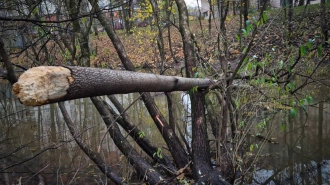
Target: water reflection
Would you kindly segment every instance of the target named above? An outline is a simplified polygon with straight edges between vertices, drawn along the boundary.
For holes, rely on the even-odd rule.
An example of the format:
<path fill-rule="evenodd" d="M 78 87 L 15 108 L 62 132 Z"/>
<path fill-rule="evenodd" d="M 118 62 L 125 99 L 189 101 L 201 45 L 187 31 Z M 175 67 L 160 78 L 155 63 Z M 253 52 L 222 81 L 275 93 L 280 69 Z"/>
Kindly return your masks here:
<path fill-rule="evenodd" d="M 76 145 L 66 126 L 57 104 L 46 105 L 39 107 L 26 107 L 20 104 L 15 98 L 11 97 L 9 85 L 2 84 L 0 102 L 1 100 L 0 119 L 1 117 L 0 140 L 0 156 L 1 160 L 0 171 L 0 184 L 11 184 L 22 176 L 22 184 L 39 184 L 42 178 L 44 182 L 51 184 L 64 183 L 87 184 L 99 182 L 105 183 L 107 180 L 94 165 Z M 82 134 L 83 140 L 92 150 L 96 151 L 101 139 L 106 131 L 105 124 L 89 99 L 66 101 L 65 106 L 77 128 Z M 162 149 L 163 153 L 167 153 L 165 142 L 162 138 L 145 109 L 142 100 L 138 100 L 127 112 L 133 121 L 146 136 L 152 140 L 154 145 Z M 101 155 L 108 165 L 112 166 L 117 172 L 129 173 L 128 164 L 107 134 L 106 138 L 102 143 Z M 137 98 L 139 98 L 139 94 L 126 94 L 117 96 L 118 100 L 126 107 Z M 163 95 L 154 95 L 156 103 L 162 113 L 167 117 L 166 97 Z M 180 94 L 175 94 L 174 99 L 178 116 L 183 110 Z M 177 125 L 184 129 L 183 117 L 177 117 Z M 110 100 L 106 97 L 102 98 L 110 103 Z M 139 152 L 143 152 L 138 146 L 137 148 Z"/>
<path fill-rule="evenodd" d="M 10 85 L 2 84 L 0 96 L 0 159 L 0 184 L 10 184 L 22 177 L 22 184 L 36 184 L 42 181 L 48 184 L 82 184 L 109 183 L 94 165 L 76 145 L 66 126 L 57 104 L 47 105 L 39 107 L 24 107 L 10 94 Z M 272 137 L 277 138 L 278 144 L 266 143 L 261 157 L 258 162 L 251 184 L 330 184 L 330 168 L 329 127 L 327 123 L 330 121 L 329 112 L 330 103 L 321 103 L 316 106 L 307 108 L 308 115 L 301 109 L 295 119 L 290 119 L 289 115 L 283 111 L 272 115 L 263 114 L 262 118 L 269 117 L 274 117 L 266 128 L 265 133 L 270 132 Z M 66 107 L 78 129 L 82 134 L 84 142 L 96 151 L 101 139 L 106 131 L 103 121 L 89 99 L 82 99 L 65 102 Z M 132 120 L 146 136 L 152 140 L 154 145 L 162 149 L 166 153 L 166 146 L 164 141 L 145 110 L 143 102 L 139 100 L 127 112 Z M 187 141 L 191 140 L 190 108 L 189 95 L 176 93 L 174 97 L 177 125 L 185 135 Z M 108 135 L 102 145 L 101 153 L 104 160 L 116 170 L 128 174 L 133 173 Z M 167 117 L 167 104 L 166 96 L 159 94 L 154 94 L 156 103 L 162 113 Z M 117 95 L 118 100 L 126 107 L 135 100 L 139 98 L 139 94 Z M 107 97 L 102 98 L 110 103 Z M 143 152 L 137 147 L 139 152 Z"/>
<path fill-rule="evenodd" d="M 330 104 L 321 102 L 314 107 L 308 107 L 305 113 L 303 109 L 299 110 L 299 116 L 291 120 L 289 113 L 279 113 L 271 124 L 271 127 L 277 130 L 271 136 L 277 138 L 279 145 L 269 144 L 265 145 L 264 156 L 260 161 L 260 165 L 254 175 L 254 179 L 252 184 L 330 184 L 330 147 L 329 128 L 327 124 L 330 120 L 329 116 Z"/>

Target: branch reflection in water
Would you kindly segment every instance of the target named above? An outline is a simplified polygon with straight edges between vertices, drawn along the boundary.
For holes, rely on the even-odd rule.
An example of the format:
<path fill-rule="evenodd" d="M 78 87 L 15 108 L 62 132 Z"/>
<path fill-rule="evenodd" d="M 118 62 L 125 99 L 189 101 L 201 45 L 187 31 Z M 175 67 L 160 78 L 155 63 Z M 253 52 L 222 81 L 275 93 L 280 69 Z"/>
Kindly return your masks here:
<path fill-rule="evenodd" d="M 27 107 L 20 104 L 11 94 L 10 86 L 6 84 L 1 84 L 0 114 L 1 125 L 0 130 L 0 146 L 1 150 L 0 157 L 2 161 L 0 166 L 1 180 L 5 184 L 9 184 L 20 179 L 28 184 L 35 184 L 43 181 L 50 184 L 59 182 L 66 184 L 73 182 L 80 184 L 86 184 L 98 182 L 104 183 L 107 179 L 76 145 L 66 126 L 57 104 L 48 105 L 37 107 Z M 266 126 L 263 133 L 267 133 L 272 130 L 270 137 L 275 139 L 280 144 L 265 143 L 261 154 L 258 159 L 251 184 L 284 184 L 288 183 L 299 184 L 330 184 L 330 128 L 326 123 L 330 122 L 329 112 L 330 105 L 327 101 L 311 107 L 306 107 L 307 114 L 301 109 L 295 119 L 291 119 L 285 111 L 270 114 L 261 113 L 253 119 L 255 123 L 267 117 L 273 117 Z M 80 99 L 66 102 L 65 106 L 81 135 L 84 142 L 96 151 L 102 137 L 106 131 L 105 125 L 89 99 Z M 144 108 L 143 102 L 139 100 L 126 112 L 146 137 L 153 141 L 155 146 L 162 148 L 165 144 L 158 130 Z M 103 159 L 126 178 L 130 178 L 134 171 L 116 147 L 111 139 L 107 135 L 101 147 L 100 153 Z M 187 141 L 191 142 L 191 125 L 189 96 L 181 93 L 174 93 L 176 126 L 184 135 Z M 166 95 L 157 92 L 154 97 L 161 112 L 167 115 L 167 105 Z M 120 102 L 127 108 L 140 94 L 115 95 Z M 248 135 L 247 141 L 252 145 L 262 142 Z M 138 146 L 132 143 L 138 152 L 142 152 Z M 257 130 L 250 130 L 251 134 L 256 134 Z M 101 98 L 111 104 L 107 97 Z M 166 146 L 162 151 L 167 154 Z M 209 132 L 210 138 L 212 138 L 210 130 Z"/>

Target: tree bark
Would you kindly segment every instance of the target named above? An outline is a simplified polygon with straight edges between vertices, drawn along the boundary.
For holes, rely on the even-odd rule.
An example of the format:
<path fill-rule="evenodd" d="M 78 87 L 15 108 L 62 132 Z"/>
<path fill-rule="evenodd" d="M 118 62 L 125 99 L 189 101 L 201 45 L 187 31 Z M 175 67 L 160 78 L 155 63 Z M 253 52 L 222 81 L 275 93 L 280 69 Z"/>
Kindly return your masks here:
<path fill-rule="evenodd" d="M 177 171 L 177 170 L 166 155 L 162 154 L 162 158 L 161 158 L 157 155 L 153 155 L 157 152 L 158 148 L 152 145 L 152 144 L 149 139 L 142 135 L 140 134 L 142 133 L 140 129 L 135 125 L 131 122 L 129 116 L 126 114 L 124 109 L 117 99 L 114 95 L 110 95 L 109 98 L 119 112 L 121 116 L 117 120 L 121 127 L 123 127 L 128 133 L 144 151 L 158 163 L 163 164 L 169 169 L 173 172 Z M 116 117 L 118 117 L 118 115 L 116 115 L 115 111 L 111 109 L 109 109 L 112 114 Z"/>
<path fill-rule="evenodd" d="M 131 146 L 123 135 L 122 135 L 120 130 L 109 110 L 106 107 L 102 101 L 97 97 L 92 97 L 91 99 L 93 103 L 97 109 L 108 128 L 108 131 L 111 136 L 111 137 L 116 145 L 119 149 L 129 160 L 129 161 L 134 167 L 143 177 L 144 181 L 151 184 L 163 184 L 164 180 L 164 179 L 161 174 L 160 174 L 141 157 L 135 149 Z"/>
<path fill-rule="evenodd" d="M 207 130 L 205 122 L 205 117 L 204 102 L 202 101 L 205 97 L 204 96 L 201 92 L 196 92 L 191 95 L 192 103 L 192 125 L 193 129 L 192 134 L 192 157 L 194 165 L 193 172 L 194 176 L 199 180 L 200 179 L 211 171 L 212 171 L 212 167 L 210 159 L 209 147 L 207 134 Z"/>
<path fill-rule="evenodd" d="M 107 69 L 80 67 L 76 67 L 72 66 L 68 67 L 61 67 L 41 66 L 39 67 L 32 68 L 22 74 L 17 83 L 13 84 L 13 93 L 20 99 L 23 104 L 35 106 L 80 98 L 104 95 L 129 93 L 136 92 L 158 92 L 181 91 L 185 91 L 195 87 L 206 88 L 213 83 L 208 79 L 196 79 L 171 76 L 166 76 L 126 71 L 120 71 Z"/>
<path fill-rule="evenodd" d="M 97 18 L 102 26 L 104 27 L 106 33 L 107 33 L 113 44 L 117 53 L 125 68 L 125 69 L 129 70 L 134 71 L 134 67 L 132 63 L 129 59 L 126 53 L 125 48 L 120 39 L 116 34 L 114 31 L 113 26 L 113 24 L 111 24 L 102 12 L 97 2 L 99 1 L 95 0 L 89 0 L 89 1 L 95 12 L 101 12 L 101 13 L 96 14 Z"/>
<path fill-rule="evenodd" d="M 206 96 L 205 99 L 205 105 L 206 107 L 208 120 L 210 123 L 212 131 L 212 135 L 213 134 L 215 138 L 218 138 L 218 133 L 220 122 L 220 118 L 218 113 L 217 115 L 214 109 L 218 106 L 214 106 L 212 102 L 213 101 L 210 97 Z"/>
<path fill-rule="evenodd" d="M 157 107 L 152 97 L 149 93 L 145 93 L 142 95 L 142 99 L 144 102 L 146 107 L 154 122 L 155 122 L 158 129 L 162 135 L 169 148 L 169 149 L 178 168 L 184 168 L 188 163 L 188 156 L 175 132 L 172 130 L 167 121 L 160 111 Z"/>
<path fill-rule="evenodd" d="M 188 77 L 193 78 L 194 76 L 193 68 L 196 66 L 196 59 L 194 56 L 194 44 L 192 38 L 192 34 L 189 27 L 188 11 L 185 2 L 182 0 L 176 0 L 177 8 L 178 6 L 179 16 L 179 29 L 183 42 L 183 47 L 185 59 L 186 75 Z"/>
<path fill-rule="evenodd" d="M 83 151 L 98 167 L 103 173 L 115 183 L 118 184 L 122 184 L 123 180 L 116 173 L 112 171 L 110 167 L 106 165 L 106 164 L 102 159 L 98 153 L 96 153 L 93 151 L 80 139 L 79 134 L 74 125 L 75 125 L 72 121 L 65 107 L 63 102 L 62 102 L 58 104 L 61 111 L 67 126 L 68 126 L 70 132 L 77 144 Z"/>
<path fill-rule="evenodd" d="M 328 35 L 328 31 L 330 28 L 327 28 L 327 18 L 326 14 L 327 16 L 326 7 L 327 7 L 326 2 L 325 0 L 321 0 L 320 4 L 321 10 L 321 14 L 320 19 L 321 17 L 320 23 L 323 35 L 324 39 L 323 37 L 323 42 L 329 41 L 328 40 L 329 36 Z"/>
<path fill-rule="evenodd" d="M 165 7 L 166 11 L 166 20 L 167 32 L 168 36 L 167 34 L 168 42 L 168 47 L 172 58 L 174 59 L 175 63 L 179 63 L 179 62 L 175 56 L 174 52 L 173 51 L 172 44 L 171 29 L 170 22 L 171 10 L 173 7 L 173 1 L 167 0 L 166 1 Z"/>
<path fill-rule="evenodd" d="M 155 20 L 155 24 L 157 28 L 158 32 L 157 39 L 157 44 L 160 56 L 161 63 L 160 67 L 161 69 L 161 74 L 163 73 L 165 69 L 164 70 L 166 60 L 165 57 L 164 41 L 163 36 L 163 30 L 161 26 L 160 19 L 161 18 L 159 14 L 159 8 L 158 3 L 157 1 L 149 0 L 152 8 L 154 20 Z"/>
<path fill-rule="evenodd" d="M 177 167 L 181 168 L 185 167 L 188 162 L 188 157 L 185 150 L 181 144 L 180 141 L 174 132 L 170 128 L 167 121 L 164 117 L 160 112 L 153 99 L 149 93 L 144 93 L 141 95 L 147 109 L 153 120 L 163 137 L 172 155 Z M 109 24 L 107 20 L 103 14 L 97 14 L 97 18 L 105 29 L 115 48 L 126 70 L 135 71 L 133 64 L 127 55 L 123 45 L 121 41 L 114 31 L 112 25 Z M 89 0 L 93 8 L 96 12 L 100 12 L 100 9 L 98 5 L 96 0 Z"/>
<path fill-rule="evenodd" d="M 74 34 L 76 34 L 78 38 L 78 40 L 81 52 L 80 51 L 80 56 L 78 62 L 79 65 L 89 67 L 90 65 L 90 57 L 89 40 L 89 33 L 91 28 L 91 24 L 92 20 L 90 20 L 90 26 L 86 27 L 84 29 L 80 26 L 79 19 L 77 19 L 78 16 L 80 12 L 80 9 L 82 1 L 70 0 L 69 1 L 67 6 L 68 8 L 69 15 L 73 20 L 73 26 Z M 81 7 L 84 8 L 88 8 L 86 7 Z"/>
<path fill-rule="evenodd" d="M 7 78 L 11 84 L 13 84 L 17 82 L 17 78 L 14 71 L 13 66 L 10 60 L 7 50 L 1 37 L 0 38 L 0 55 L 2 59 L 2 60 L 4 63 L 7 70 Z"/>
<path fill-rule="evenodd" d="M 133 4 L 133 0 L 128 0 L 124 7 L 123 12 L 125 24 L 126 33 L 131 34 L 132 32 L 133 25 L 133 21 L 131 20 L 132 16 L 132 12 L 133 8 L 132 6 Z M 123 3 L 125 2 L 124 0 Z"/>
<path fill-rule="evenodd" d="M 175 103 L 173 101 L 173 97 L 174 97 L 172 93 L 171 94 L 170 92 L 165 94 L 167 98 L 168 110 L 168 112 L 169 124 L 171 128 L 174 132 L 176 129 L 176 118 L 175 113 L 176 115 L 176 110 Z"/>
<path fill-rule="evenodd" d="M 243 15 L 244 27 L 246 30 L 247 25 L 248 15 L 248 6 L 249 0 L 242 0 L 243 6 Z"/>
<path fill-rule="evenodd" d="M 211 21 L 213 16 L 214 19 L 214 15 L 213 11 L 214 13 L 213 9 L 212 0 L 208 0 L 209 8 L 208 23 L 208 27 L 209 37 L 213 36 L 211 35 L 212 23 Z"/>
<path fill-rule="evenodd" d="M 293 33 L 294 35 L 293 30 L 293 0 L 289 0 L 288 19 L 288 40 L 289 44 L 291 44 Z"/>
<path fill-rule="evenodd" d="M 190 92 L 192 112 L 191 111 L 192 117 L 192 159 L 193 163 L 192 167 L 193 173 L 194 178 L 197 184 L 227 184 L 220 176 L 218 172 L 213 170 L 210 159 L 210 154 L 205 118 L 205 113 L 203 99 L 204 101 L 204 93 L 199 91 Z M 194 55 L 194 47 L 193 36 L 189 28 L 189 22 L 187 8 L 184 0 L 176 0 L 177 5 L 179 13 L 179 28 L 180 32 L 183 42 L 186 70 L 186 77 L 193 77 L 194 69 L 197 65 L 196 57 Z M 215 175 L 218 178 L 214 178 Z"/>

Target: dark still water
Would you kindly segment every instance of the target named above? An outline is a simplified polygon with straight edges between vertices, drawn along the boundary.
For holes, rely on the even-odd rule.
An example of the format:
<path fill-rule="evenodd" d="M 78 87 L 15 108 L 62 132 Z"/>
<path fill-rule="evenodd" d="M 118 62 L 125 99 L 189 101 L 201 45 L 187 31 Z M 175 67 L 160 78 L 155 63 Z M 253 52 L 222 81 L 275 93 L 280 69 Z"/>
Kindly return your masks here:
<path fill-rule="evenodd" d="M 330 124 L 330 103 L 326 102 L 322 102 L 313 106 L 307 107 L 306 112 L 302 109 L 299 110 L 296 118 L 291 119 L 289 113 L 283 113 L 275 115 L 275 118 L 269 126 L 274 129 L 270 137 L 274 137 L 279 144 L 266 144 L 263 149 L 262 154 L 258 162 L 258 166 L 254 175 L 254 179 L 252 184 L 295 184 L 299 185 L 304 184 L 330 184 Z"/>
<path fill-rule="evenodd" d="M 20 104 L 11 94 L 9 85 L 1 84 L 0 91 L 0 184 L 9 185 L 21 179 L 21 184 L 111 184 L 103 174 L 95 166 L 76 145 L 64 121 L 57 104 L 47 105 L 39 107 L 27 107 Z M 330 118 L 330 105 L 328 101 L 314 106 L 307 108 L 307 115 L 303 110 L 299 111 L 295 119 L 290 119 L 285 111 L 271 114 L 273 118 L 264 130 L 265 133 L 271 133 L 269 137 L 276 139 L 279 144 L 274 144 L 266 142 L 258 147 L 262 149 L 255 166 L 254 175 L 249 184 L 330 184 L 330 130 L 329 126 Z M 71 100 L 65 103 L 66 107 L 78 129 L 81 133 L 84 141 L 92 150 L 96 151 L 106 130 L 103 121 L 89 99 Z M 138 100 L 128 112 L 131 119 L 157 147 L 162 148 L 165 144 L 153 122 L 144 108 L 143 102 Z M 122 174 L 128 180 L 134 172 L 125 158 L 116 147 L 108 135 L 102 143 L 101 155 L 106 162 Z M 189 141 L 191 137 L 191 126 L 187 117 L 190 108 L 187 104 L 189 97 L 176 92 L 175 97 L 178 124 Z M 137 94 L 117 95 L 120 102 L 126 107 L 137 98 Z M 167 114 L 166 97 L 158 94 L 155 99 L 162 113 Z M 250 144 L 259 143 L 250 138 Z M 262 114 L 260 117 L 270 116 Z M 141 154 L 143 152 L 136 147 Z M 109 101 L 105 96 L 105 101 Z"/>

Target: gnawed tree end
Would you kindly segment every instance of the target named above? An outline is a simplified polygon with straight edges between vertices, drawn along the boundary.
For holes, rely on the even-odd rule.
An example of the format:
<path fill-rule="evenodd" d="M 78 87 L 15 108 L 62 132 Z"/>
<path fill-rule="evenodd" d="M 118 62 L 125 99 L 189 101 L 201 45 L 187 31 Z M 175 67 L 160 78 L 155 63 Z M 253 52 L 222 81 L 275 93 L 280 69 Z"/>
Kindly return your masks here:
<path fill-rule="evenodd" d="M 13 86 L 13 92 L 20 100 L 24 105 L 31 106 L 38 106 L 46 104 L 75 99 L 89 97 L 105 95 L 130 93 L 137 92 L 159 92 L 182 91 L 186 91 L 194 87 L 205 88 L 211 85 L 214 81 L 207 79 L 185 78 L 173 76 L 167 76 L 145 73 L 140 73 L 128 71 L 124 71 L 96 68 L 85 67 L 67 66 L 63 67 L 59 66 L 42 66 L 38 67 L 32 68 L 23 73 L 17 82 Z"/>
<path fill-rule="evenodd" d="M 53 100 L 59 99 L 67 94 L 67 90 L 73 81 L 70 70 L 64 67 L 56 66 L 41 66 L 39 67 L 32 68 L 23 73 L 20 77 L 17 83 L 14 84 L 12 89 L 13 93 L 17 96 L 24 105 L 31 106 L 36 106 L 46 104 Z"/>

